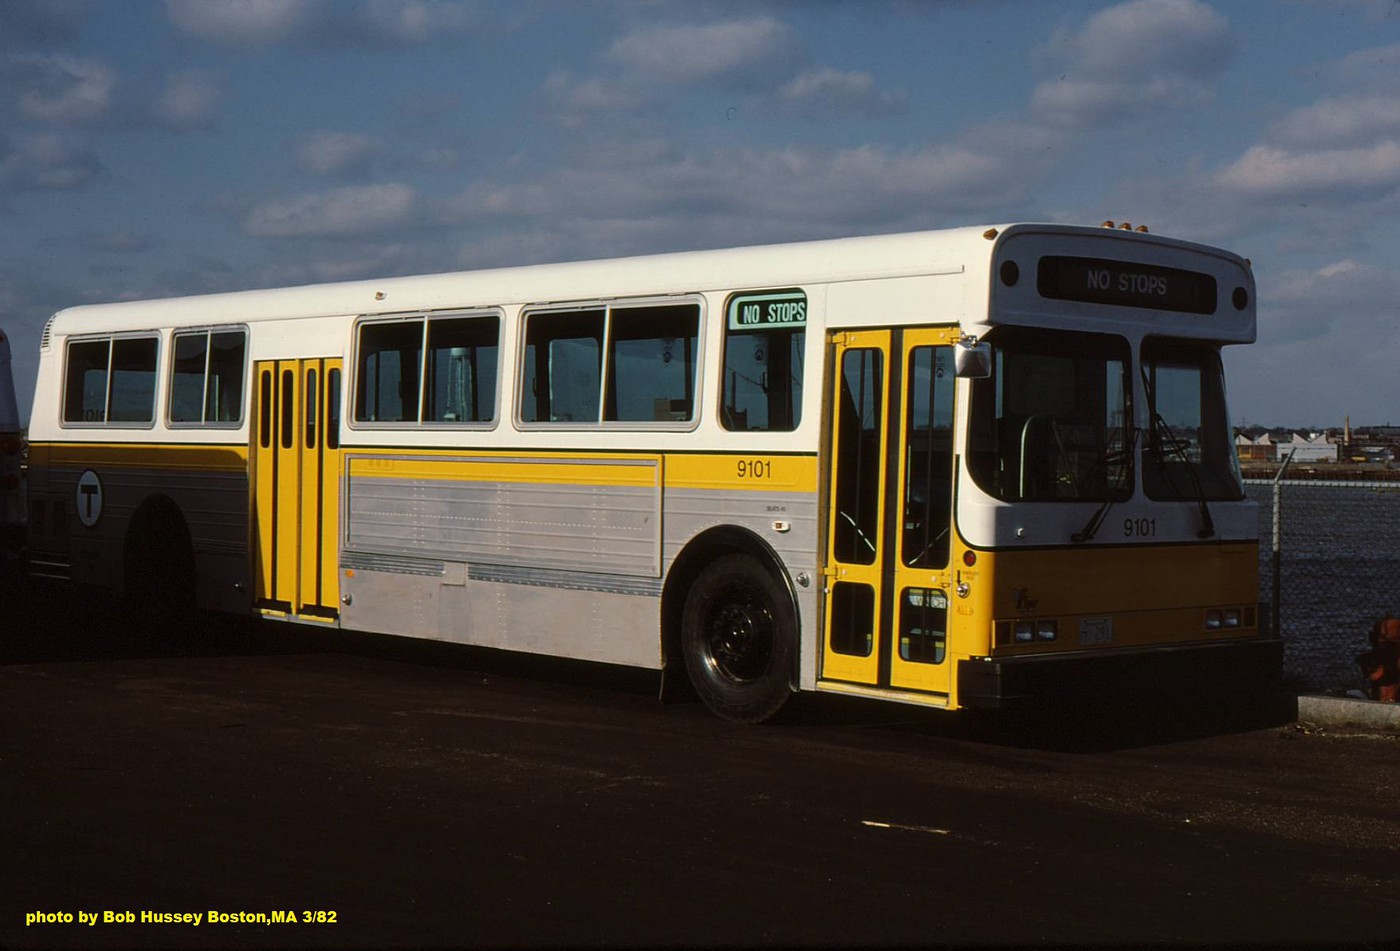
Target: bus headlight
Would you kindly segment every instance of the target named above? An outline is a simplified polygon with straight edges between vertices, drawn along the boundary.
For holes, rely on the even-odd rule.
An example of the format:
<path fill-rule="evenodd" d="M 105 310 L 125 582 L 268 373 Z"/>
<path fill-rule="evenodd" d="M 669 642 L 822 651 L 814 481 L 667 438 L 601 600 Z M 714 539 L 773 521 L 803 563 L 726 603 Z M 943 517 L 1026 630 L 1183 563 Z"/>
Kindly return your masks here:
<path fill-rule="evenodd" d="M 1036 621 L 1036 639 L 1039 641 L 1055 641 L 1057 638 L 1057 622 L 1053 619 Z"/>
<path fill-rule="evenodd" d="M 1014 635 L 1016 643 L 1029 643 L 1033 642 L 1035 635 L 1035 625 L 1033 621 L 1015 621 Z"/>
<path fill-rule="evenodd" d="M 1223 625 L 1223 611 L 1216 609 L 1211 609 L 1206 611 L 1205 624 L 1206 630 L 1215 630 L 1220 629 Z"/>
<path fill-rule="evenodd" d="M 1222 611 L 1222 620 L 1224 628 L 1239 628 L 1241 621 L 1241 611 L 1237 608 L 1230 608 Z"/>

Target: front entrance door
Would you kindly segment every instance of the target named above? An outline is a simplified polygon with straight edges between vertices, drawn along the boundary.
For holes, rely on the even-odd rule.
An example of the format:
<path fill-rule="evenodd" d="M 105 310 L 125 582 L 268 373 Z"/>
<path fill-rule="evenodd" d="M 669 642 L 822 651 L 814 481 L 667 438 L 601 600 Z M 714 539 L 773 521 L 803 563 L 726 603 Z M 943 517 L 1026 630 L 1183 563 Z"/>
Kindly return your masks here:
<path fill-rule="evenodd" d="M 949 605 L 953 579 L 950 564 L 952 518 L 954 387 L 953 345 L 958 328 L 918 328 L 835 333 L 828 339 L 834 369 L 828 533 L 822 678 L 858 684 L 946 694 L 950 690 Z"/>
<path fill-rule="evenodd" d="M 255 604 L 265 612 L 323 620 L 336 618 L 338 609 L 339 425 L 341 366 L 340 359 L 300 359 L 257 362 L 256 371 L 254 423 L 252 435 L 253 505 Z"/>

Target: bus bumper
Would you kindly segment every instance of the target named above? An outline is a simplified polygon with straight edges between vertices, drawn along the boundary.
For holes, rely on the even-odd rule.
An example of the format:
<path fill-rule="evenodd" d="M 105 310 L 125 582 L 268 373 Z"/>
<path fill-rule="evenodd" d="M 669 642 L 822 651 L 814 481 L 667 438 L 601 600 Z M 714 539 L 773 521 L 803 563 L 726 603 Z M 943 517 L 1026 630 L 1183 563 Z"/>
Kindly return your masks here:
<path fill-rule="evenodd" d="M 958 668 L 959 706 L 970 709 L 1013 712 L 1091 703 L 1103 699 L 1137 698 L 1149 702 L 1170 695 L 1205 698 L 1275 694 L 1281 686 L 1283 645 L 1279 638 L 1267 638 L 1242 641 L 1184 645 L 1166 645 L 1155 648 L 991 659 L 963 659 Z"/>

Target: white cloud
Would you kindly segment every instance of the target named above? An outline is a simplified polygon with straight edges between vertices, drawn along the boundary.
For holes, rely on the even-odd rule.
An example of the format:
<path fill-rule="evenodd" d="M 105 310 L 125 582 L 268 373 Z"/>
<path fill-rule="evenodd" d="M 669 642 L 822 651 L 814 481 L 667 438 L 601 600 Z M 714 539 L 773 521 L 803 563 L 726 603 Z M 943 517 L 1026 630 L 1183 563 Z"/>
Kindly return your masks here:
<path fill-rule="evenodd" d="M 525 183 L 477 182 L 440 207 L 442 223 L 476 225 L 507 219 L 523 230 L 543 221 L 605 222 L 616 233 L 616 222 L 685 221 L 685 227 L 672 232 L 692 242 L 699 228 L 708 227 L 727 244 L 880 228 L 927 227 L 953 216 L 1005 213 L 1037 185 L 1031 158 L 1013 150 L 992 154 L 976 146 L 978 135 L 964 143 L 900 149 L 870 145 L 846 149 L 787 147 L 777 148 L 697 149 L 661 141 L 630 140 L 617 148 L 598 146 L 562 160 L 551 174 Z M 1001 132 L 986 130 L 987 137 L 1000 139 Z"/>
<path fill-rule="evenodd" d="M 366 174 L 369 170 L 370 160 L 380 147 L 377 141 L 367 135 L 345 132 L 321 131 L 307 135 L 300 140 L 296 148 L 296 161 L 299 168 L 312 174 L 327 177 L 352 177 Z"/>
<path fill-rule="evenodd" d="M 559 70 L 551 73 L 541 89 L 543 111 L 567 127 L 576 128 L 599 116 L 635 113 L 648 107 L 648 96 L 635 84 L 597 77 L 579 78 L 566 71 Z"/>
<path fill-rule="evenodd" d="M 1340 146 L 1372 144 L 1379 138 L 1400 135 L 1400 95 L 1329 98 L 1291 112 L 1276 124 L 1270 132 L 1270 140 L 1283 146 L 1309 149 L 1321 146 Z"/>
<path fill-rule="evenodd" d="M 300 36 L 312 26 L 323 13 L 321 0 L 166 0 L 168 13 L 173 24 L 183 32 L 221 45 L 234 46 L 267 46 Z"/>
<path fill-rule="evenodd" d="M 371 0 L 364 9 L 363 18 L 368 29 L 403 45 L 412 45 L 426 43 L 445 33 L 461 31 L 476 25 L 482 19 L 475 4 L 454 0 Z"/>
<path fill-rule="evenodd" d="M 1260 341 L 1280 343 L 1322 337 L 1338 329 L 1345 329 L 1348 339 L 1355 339 L 1361 331 L 1373 339 L 1378 332 L 1388 336 L 1395 332 L 1394 316 L 1400 296 L 1400 279 L 1391 271 L 1353 259 L 1343 259 L 1315 268 L 1284 271 L 1261 280 L 1260 321 Z"/>
<path fill-rule="evenodd" d="M 760 78 L 790 72 L 799 54 L 789 27 L 770 17 L 758 17 L 742 20 L 728 20 L 698 25 L 660 25 L 637 29 L 613 43 L 608 57 L 638 80 L 649 83 L 687 83 L 717 81 L 730 86 L 747 86 Z"/>
<path fill-rule="evenodd" d="M 1046 120 L 1073 126 L 1097 126 L 1128 119 L 1149 121 L 1162 112 L 1211 102 L 1215 79 L 1223 72 L 1233 49 L 1228 20 L 1199 0 L 1132 0 L 1095 14 L 1078 33 L 1061 32 L 1040 51 L 1046 70 L 1057 77 L 1038 84 L 1031 103 L 1034 113 Z"/>
<path fill-rule="evenodd" d="M 410 224 L 417 212 L 419 194 L 407 184 L 388 184 L 348 187 L 320 193 L 305 194 L 282 200 L 266 202 L 252 209 L 244 220 L 245 232 L 256 237 L 300 237 L 345 238 L 394 230 Z"/>
<path fill-rule="evenodd" d="M 103 169 L 95 154 L 85 143 L 71 136 L 51 133 L 20 135 L 10 142 L 0 137 L 0 186 L 16 191 L 41 191 L 77 189 L 88 185 L 102 173 Z"/>
<path fill-rule="evenodd" d="M 103 62 L 68 56 L 15 55 L 0 61 L 0 88 L 15 93 L 22 114 L 31 119 L 54 124 L 79 124 L 101 118 L 109 111 L 117 81 L 116 72 Z"/>
<path fill-rule="evenodd" d="M 173 129 L 207 128 L 216 116 L 223 99 L 223 81 L 217 74 L 202 70 L 184 70 L 169 74 L 164 90 L 151 106 L 151 113 L 158 125 Z"/>
<path fill-rule="evenodd" d="M 1250 148 L 1236 161 L 1219 172 L 1216 179 L 1221 185 L 1252 197 L 1274 199 L 1284 196 L 1330 195 L 1341 198 L 1384 197 L 1400 186 L 1400 142 L 1389 140 L 1373 146 L 1350 149 L 1322 149 L 1310 151 L 1296 151 L 1259 144 Z"/>
<path fill-rule="evenodd" d="M 877 117 L 902 113 L 907 105 L 907 96 L 879 91 L 873 76 L 867 72 L 842 72 L 828 67 L 802 72 L 782 86 L 773 97 L 772 106 L 779 111 L 818 117 Z"/>
<path fill-rule="evenodd" d="M 347 0 L 166 0 L 170 20 L 179 31 L 219 45 L 236 48 L 263 48 L 289 44 L 344 45 L 378 48 L 395 48 L 425 44 L 474 27 L 484 20 L 479 5 L 461 0 Z"/>
<path fill-rule="evenodd" d="M 1330 77 L 1351 89 L 1369 89 L 1381 92 L 1393 92 L 1400 79 L 1400 43 L 1360 50 L 1347 55 L 1330 71 Z M 1400 13 L 1400 5 L 1396 5 L 1396 10 Z"/>

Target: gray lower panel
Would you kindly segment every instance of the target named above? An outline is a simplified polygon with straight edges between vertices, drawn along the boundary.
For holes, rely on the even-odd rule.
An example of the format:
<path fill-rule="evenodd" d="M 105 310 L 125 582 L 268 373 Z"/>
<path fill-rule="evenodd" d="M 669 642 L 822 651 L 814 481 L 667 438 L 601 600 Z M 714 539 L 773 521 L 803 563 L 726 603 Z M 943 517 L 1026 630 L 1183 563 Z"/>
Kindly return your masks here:
<path fill-rule="evenodd" d="M 446 478 L 386 478 L 356 475 L 356 465 L 373 457 L 352 457 L 347 461 L 345 549 L 364 553 L 425 556 L 450 561 L 547 568 L 657 578 L 661 571 L 661 488 L 659 462 L 648 459 L 610 464 L 643 471 L 643 485 L 588 485 L 587 461 L 572 463 L 556 460 L 506 460 L 517 472 L 529 473 L 531 465 L 557 470 L 571 465 L 581 471 L 578 484 L 503 480 L 485 473 L 500 469 L 503 459 L 432 459 L 426 465 L 441 466 Z M 480 479 L 470 477 L 475 466 L 484 473 Z"/>
<path fill-rule="evenodd" d="M 659 580 L 643 579 L 630 579 L 617 576 L 584 572 L 534 569 L 504 566 L 486 566 L 470 565 L 468 569 L 468 580 L 610 593 L 659 597 L 663 586 Z"/>

